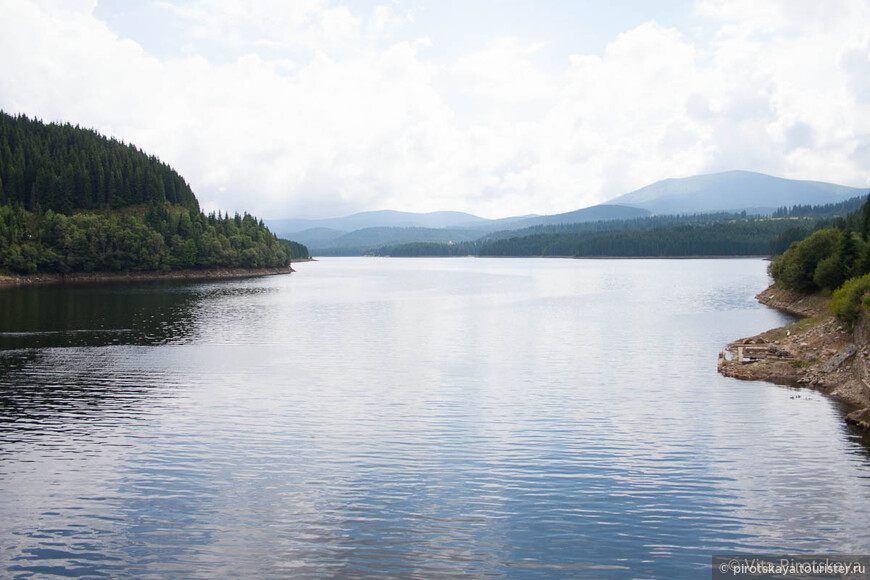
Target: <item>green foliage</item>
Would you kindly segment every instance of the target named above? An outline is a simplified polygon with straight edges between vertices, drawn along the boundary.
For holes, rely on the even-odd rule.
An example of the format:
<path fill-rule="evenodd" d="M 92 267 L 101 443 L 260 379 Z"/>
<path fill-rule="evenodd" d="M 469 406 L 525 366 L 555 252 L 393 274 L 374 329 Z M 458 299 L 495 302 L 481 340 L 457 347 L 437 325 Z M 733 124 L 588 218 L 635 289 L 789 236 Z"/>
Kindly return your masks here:
<path fill-rule="evenodd" d="M 768 255 L 773 244 L 804 239 L 812 230 L 816 220 L 800 219 L 738 218 L 734 214 L 722 213 L 690 216 L 658 216 L 633 220 L 620 220 L 551 226 L 538 226 L 521 230 L 490 234 L 476 241 L 447 244 L 432 243 L 387 245 L 367 252 L 379 255 L 402 256 L 450 256 L 465 255 L 498 256 L 645 257 L 692 256 L 747 256 Z M 348 249 L 335 249 L 335 255 L 351 255 Z"/>
<path fill-rule="evenodd" d="M 840 286 L 844 280 L 843 266 L 838 256 L 832 255 L 820 261 L 816 267 L 813 276 L 813 281 L 817 288 L 827 290 L 832 290 Z"/>
<path fill-rule="evenodd" d="M 842 231 L 838 244 L 837 253 L 837 258 L 840 263 L 844 277 L 848 278 L 860 274 L 860 266 L 863 256 L 866 252 L 866 245 L 859 235 L 848 229 Z"/>
<path fill-rule="evenodd" d="M 868 247 L 866 242 L 856 233 L 847 228 L 852 219 L 848 218 L 842 224 L 843 230 L 833 227 L 818 230 L 801 242 L 793 243 L 789 249 L 771 263 L 770 272 L 777 283 L 786 288 L 805 293 L 809 293 L 821 290 L 833 290 L 841 285 L 845 280 L 868 271 Z"/>
<path fill-rule="evenodd" d="M 706 214 L 670 215 L 531 226 L 523 229 L 496 231 L 477 238 L 472 230 L 433 230 L 422 228 L 370 228 L 342 236 L 328 247 L 319 247 L 314 250 L 320 255 L 350 256 L 355 255 L 474 255 L 535 256 L 548 255 L 593 256 L 681 256 L 704 255 L 767 255 L 783 253 L 794 242 L 802 240 L 823 224 L 827 226 L 841 225 L 843 218 L 829 219 L 824 222 L 812 217 L 785 217 L 781 219 L 762 218 L 741 213 L 718 212 Z M 860 197 L 847 203 L 818 206 L 801 206 L 795 209 L 795 214 L 836 216 L 856 205 Z M 383 235 L 402 229 L 402 237 L 384 235 L 379 238 L 371 235 L 376 229 Z M 404 246 L 413 242 L 436 243 L 432 246 Z M 409 233 L 419 234 L 417 238 L 409 239 Z M 782 215 L 790 215 L 790 210 L 784 209 Z"/>
<path fill-rule="evenodd" d="M 50 211 L 40 214 L 25 211 L 21 205 L 0 207 L 0 270 L 25 274 L 45 272 L 140 271 L 215 268 L 263 268 L 282 267 L 289 264 L 290 254 L 287 248 L 257 220 L 248 214 L 235 217 L 193 214 L 186 208 L 167 204 L 148 207 L 145 219 L 119 213 L 100 214 L 80 213 L 68 216 Z"/>
<path fill-rule="evenodd" d="M 437 257 L 466 256 L 470 254 L 468 244 L 452 244 L 432 242 L 412 242 L 389 247 L 381 248 L 378 253 L 381 255 L 388 255 L 394 257 Z"/>
<path fill-rule="evenodd" d="M 279 241 L 261 222 L 249 215 L 204 215 L 187 183 L 169 166 L 133 147 L 78 127 L 42 123 L 23 116 L 13 117 L 0 112 L 0 271 L 29 274 L 40 272 L 132 271 L 215 268 L 265 268 L 288 266 L 291 247 Z"/>
<path fill-rule="evenodd" d="M 870 274 L 866 274 L 862 276 L 853 278 L 847 281 L 833 293 L 831 308 L 836 316 L 847 323 L 852 324 L 859 314 L 861 306 L 865 296 L 870 290 Z"/>
<path fill-rule="evenodd" d="M 859 206 L 860 197 L 846 202 L 821 206 L 798 206 L 778 210 L 779 219 L 761 218 L 726 212 L 707 214 L 655 216 L 635 219 L 540 226 L 519 230 L 498 232 L 485 236 L 479 243 L 481 255 L 506 255 L 529 256 L 552 255 L 579 256 L 628 256 L 647 257 L 713 255 L 766 255 L 783 253 L 793 243 L 805 239 L 813 230 L 821 228 L 818 216 L 828 217 L 830 225 L 840 226 L 844 219 L 836 217 Z"/>
<path fill-rule="evenodd" d="M 757 217 L 747 218 L 745 213 L 716 212 L 704 214 L 650 216 L 646 217 L 548 225 L 541 225 L 515 230 L 498 231 L 484 236 L 481 242 L 530 236 L 537 234 L 563 234 L 649 230 L 668 230 L 680 226 L 706 227 L 721 223 L 744 222 L 760 223 Z M 792 220 L 776 220 L 778 232 L 793 227 L 810 230 L 816 220 L 806 219 L 794 219 Z"/>
<path fill-rule="evenodd" d="M 806 238 L 814 229 L 815 222 L 805 220 L 802 224 L 787 229 L 773 239 L 770 246 L 770 255 L 777 255 L 781 254 L 788 250 L 794 242 L 799 242 Z"/>
<path fill-rule="evenodd" d="M 294 241 L 283 239 L 279 239 L 280 243 L 286 248 L 293 260 L 303 260 L 310 259 L 309 249 L 304 245 Z"/>
<path fill-rule="evenodd" d="M 738 220 L 687 223 L 647 230 L 607 231 L 585 231 L 556 234 L 543 233 L 505 239 L 492 239 L 484 241 L 480 244 L 479 254 L 483 256 L 564 256 L 587 257 L 617 256 L 622 257 L 707 256 L 767 255 L 772 239 L 794 226 L 790 221 L 765 219 L 744 219 Z"/>
<path fill-rule="evenodd" d="M 791 207 L 781 207 L 774 211 L 771 217 L 778 218 L 811 217 L 818 218 L 828 218 L 847 214 L 855 211 L 861 208 L 865 200 L 863 197 L 859 196 L 841 202 L 821 205 L 795 205 Z"/>
<path fill-rule="evenodd" d="M 200 211 L 197 200 L 187 183 L 172 168 L 133 146 L 100 135 L 94 131 L 68 125 L 48 124 L 22 116 L 14 117 L 0 111 L 0 204 L 13 203 L 21 204 L 29 211 L 47 210 L 67 214 L 76 209 L 92 210 L 167 202 L 184 206 L 192 212 Z"/>
<path fill-rule="evenodd" d="M 787 288 L 806 293 L 817 291 L 822 288 L 832 289 L 836 287 L 826 286 L 838 278 L 841 282 L 845 277 L 842 270 L 842 265 L 838 259 L 836 264 L 828 259 L 836 256 L 841 233 L 837 228 L 827 228 L 815 232 L 803 241 L 794 243 L 785 253 L 775 259 L 770 266 L 770 272 L 776 282 Z M 828 260 L 819 273 L 818 282 L 816 278 L 816 273 L 821 262 Z M 827 285 L 822 286 L 819 281 Z"/>
<path fill-rule="evenodd" d="M 867 240 L 870 233 L 870 196 L 863 206 L 846 216 L 827 221 L 829 226 L 818 230 L 802 241 L 793 243 L 789 249 L 771 263 L 770 271 L 777 284 L 801 292 L 807 293 L 822 290 L 833 290 L 831 307 L 836 316 L 851 325 L 858 316 L 863 303 L 866 308 L 869 299 L 865 297 L 870 291 L 870 245 Z"/>

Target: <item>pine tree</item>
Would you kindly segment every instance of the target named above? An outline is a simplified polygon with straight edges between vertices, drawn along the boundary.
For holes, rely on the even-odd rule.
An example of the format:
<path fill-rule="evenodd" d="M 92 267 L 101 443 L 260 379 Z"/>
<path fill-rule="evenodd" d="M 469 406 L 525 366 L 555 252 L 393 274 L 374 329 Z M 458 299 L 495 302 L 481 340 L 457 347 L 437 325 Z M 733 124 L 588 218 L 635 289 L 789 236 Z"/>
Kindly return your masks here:
<path fill-rule="evenodd" d="M 858 246 L 854 237 L 853 232 L 849 229 L 842 231 L 838 243 L 837 252 L 836 256 L 840 266 L 844 279 L 854 276 L 855 271 L 855 267 L 859 257 Z"/>
<path fill-rule="evenodd" d="M 26 209 L 29 211 L 34 212 L 36 211 L 38 204 L 38 198 L 35 181 L 31 183 L 30 193 L 27 199 Z"/>
<path fill-rule="evenodd" d="M 862 237 L 866 241 L 870 241 L 870 194 L 868 194 L 867 201 L 864 205 L 861 211 L 861 229 L 860 233 Z"/>

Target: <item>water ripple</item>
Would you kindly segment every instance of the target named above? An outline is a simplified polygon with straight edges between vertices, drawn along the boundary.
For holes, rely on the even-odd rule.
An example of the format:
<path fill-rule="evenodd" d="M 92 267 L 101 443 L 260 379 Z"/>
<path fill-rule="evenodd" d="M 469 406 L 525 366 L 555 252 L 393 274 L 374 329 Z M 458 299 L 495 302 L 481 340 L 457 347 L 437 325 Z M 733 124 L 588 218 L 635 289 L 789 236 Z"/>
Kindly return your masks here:
<path fill-rule="evenodd" d="M 755 304 L 750 296 L 766 283 L 763 261 L 665 261 L 327 260 L 303 265 L 294 276 L 220 283 L 133 287 L 101 295 L 108 311 L 89 301 L 83 317 L 73 304 L 53 306 L 66 328 L 3 325 L 0 340 L 41 340 L 0 350 L 0 570 L 11 576 L 155 577 L 349 577 L 692 578 L 709 573 L 710 554 L 728 552 L 859 552 L 869 547 L 870 473 L 866 448 L 843 426 L 838 409 L 820 394 L 793 399 L 791 389 L 724 379 L 715 374 L 715 353 L 728 340 L 777 325 L 786 319 Z M 3 312 L 49 299 L 16 294 L 8 309 Z"/>

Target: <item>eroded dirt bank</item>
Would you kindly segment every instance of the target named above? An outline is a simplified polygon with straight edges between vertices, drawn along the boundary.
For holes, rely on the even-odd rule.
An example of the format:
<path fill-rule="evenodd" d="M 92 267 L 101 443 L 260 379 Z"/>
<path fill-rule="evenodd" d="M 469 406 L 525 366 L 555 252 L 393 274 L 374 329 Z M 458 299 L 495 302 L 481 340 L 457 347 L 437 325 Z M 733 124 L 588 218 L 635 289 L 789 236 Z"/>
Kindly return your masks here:
<path fill-rule="evenodd" d="M 7 286 L 15 286 L 61 284 L 83 284 L 117 282 L 132 282 L 162 280 L 189 280 L 212 279 L 226 279 L 263 276 L 289 273 L 294 271 L 290 265 L 282 268 L 233 269 L 178 270 L 165 272 L 160 271 L 140 272 L 80 272 L 64 274 L 47 274 L 0 276 L 0 287 Z"/>
<path fill-rule="evenodd" d="M 775 383 L 816 388 L 845 403 L 852 410 L 845 419 L 865 429 L 870 429 L 870 342 L 866 313 L 862 314 L 851 332 L 830 313 L 829 300 L 819 296 L 806 296 L 771 286 L 756 297 L 763 304 L 805 317 L 791 325 L 766 331 L 756 336 L 740 339 L 729 344 L 719 355 L 718 370 L 722 375 L 745 380 L 763 380 Z"/>

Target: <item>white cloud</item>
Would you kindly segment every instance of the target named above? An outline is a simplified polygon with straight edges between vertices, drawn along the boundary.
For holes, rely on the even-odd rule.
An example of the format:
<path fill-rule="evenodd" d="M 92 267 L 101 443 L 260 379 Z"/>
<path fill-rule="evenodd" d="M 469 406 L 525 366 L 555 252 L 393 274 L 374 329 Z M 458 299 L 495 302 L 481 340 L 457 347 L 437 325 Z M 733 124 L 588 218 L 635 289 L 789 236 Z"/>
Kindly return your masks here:
<path fill-rule="evenodd" d="M 161 2 L 162 11 L 186 32 L 184 47 L 170 56 L 152 56 L 145 46 L 120 36 L 94 15 L 95 2 L 0 0 L 0 105 L 5 111 L 88 125 L 134 143 L 172 164 L 189 180 L 206 207 L 250 211 L 268 217 L 333 215 L 386 207 L 419 211 L 459 209 L 490 216 L 565 211 L 593 204 L 662 178 L 736 168 L 858 185 L 870 185 L 870 34 L 861 23 L 870 21 L 867 1 L 848 0 L 826 3 L 704 0 L 696 10 L 717 32 L 708 39 L 649 22 L 623 32 L 597 55 L 565 55 L 562 72 L 541 64 L 543 39 L 530 43 L 506 32 L 447 63 L 427 58 L 428 47 L 446 40 L 435 28 L 424 39 L 401 34 L 414 17 L 395 2 L 379 5 L 364 13 L 323 0 L 286 3 L 278 0 Z M 225 49 L 218 59 L 211 50 L 216 44 Z"/>
<path fill-rule="evenodd" d="M 845 0 L 822 3 L 785 1 L 754 4 L 716 2 L 714 13 L 728 19 L 715 43 L 717 69 L 743 82 L 743 98 L 755 98 L 759 126 L 753 147 L 768 158 L 768 166 L 786 175 L 805 178 L 835 178 L 848 183 L 866 184 L 870 175 L 866 168 L 847 161 L 855 148 L 870 138 L 866 121 L 867 105 L 860 103 L 860 94 L 851 80 L 845 55 L 860 55 L 862 43 L 866 54 L 868 31 L 863 25 L 870 17 L 870 10 L 865 2 Z M 723 85 L 717 92 L 738 102 L 737 90 L 728 91 Z M 795 146 L 796 131 L 805 135 L 804 146 Z M 774 34 L 770 22 L 777 23 Z M 762 105 L 768 109 L 761 114 Z"/>
<path fill-rule="evenodd" d="M 492 102 L 522 103 L 551 97 L 555 89 L 551 77 L 539 69 L 532 60 L 533 54 L 539 50 L 540 46 L 525 46 L 513 37 L 503 37 L 481 50 L 461 57 L 450 69 L 449 74 L 455 77 L 453 81 L 459 89 L 475 97 L 486 99 L 491 107 Z"/>
<path fill-rule="evenodd" d="M 201 39 L 216 40 L 231 44 L 239 44 L 252 39 L 272 41 L 285 38 L 285 34 L 294 32 L 300 27 L 318 19 L 327 4 L 326 0 L 296 0 L 289 2 L 282 0 L 196 0 L 190 1 L 168 0 L 159 0 L 155 3 L 181 19 L 187 25 L 186 34 Z"/>

